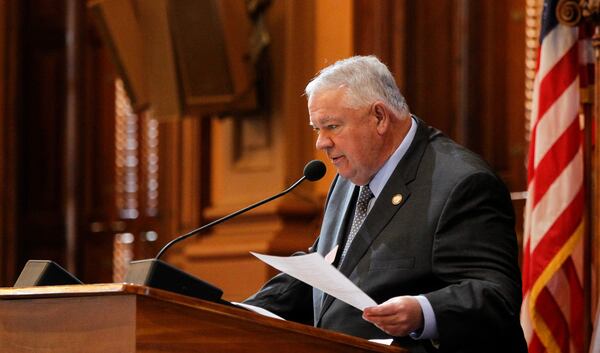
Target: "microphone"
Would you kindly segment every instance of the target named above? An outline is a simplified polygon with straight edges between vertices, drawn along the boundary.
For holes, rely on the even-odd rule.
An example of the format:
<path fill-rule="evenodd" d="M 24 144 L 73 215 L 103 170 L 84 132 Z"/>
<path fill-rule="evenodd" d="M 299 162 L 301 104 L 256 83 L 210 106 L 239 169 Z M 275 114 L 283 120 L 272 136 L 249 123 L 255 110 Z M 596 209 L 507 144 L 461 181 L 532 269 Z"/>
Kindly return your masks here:
<path fill-rule="evenodd" d="M 313 160 L 306 164 L 303 172 L 303 176 L 287 189 L 275 195 L 239 210 L 189 232 L 178 237 L 172 240 L 163 247 L 156 256 L 155 259 L 159 260 L 166 250 L 177 243 L 214 226 L 230 219 L 280 197 L 288 193 L 297 187 L 302 182 L 306 179 L 310 181 L 316 181 L 322 178 L 326 172 L 326 166 L 321 160 Z"/>
<path fill-rule="evenodd" d="M 130 266 L 125 279 L 125 282 L 148 286 L 162 289 L 218 303 L 228 304 L 220 298 L 223 294 L 222 290 L 202 280 L 188 274 L 160 260 L 160 257 L 173 245 L 196 234 L 200 233 L 214 226 L 280 197 L 290 192 L 306 179 L 310 181 L 316 181 L 322 178 L 326 172 L 325 164 L 321 161 L 317 160 L 313 160 L 306 164 L 302 177 L 285 190 L 275 195 L 246 207 L 175 238 L 165 245 L 153 259 L 140 260 L 130 262 Z"/>

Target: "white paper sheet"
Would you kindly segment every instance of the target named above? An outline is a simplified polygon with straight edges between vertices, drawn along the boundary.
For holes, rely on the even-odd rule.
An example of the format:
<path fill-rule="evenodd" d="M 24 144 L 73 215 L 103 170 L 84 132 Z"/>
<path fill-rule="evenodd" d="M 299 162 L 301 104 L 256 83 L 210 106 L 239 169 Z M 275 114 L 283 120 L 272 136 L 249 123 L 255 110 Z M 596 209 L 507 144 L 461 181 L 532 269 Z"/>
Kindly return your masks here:
<path fill-rule="evenodd" d="M 364 308 L 377 305 L 375 301 L 371 298 L 340 272 L 333 266 L 325 261 L 325 260 L 319 253 L 313 253 L 304 255 L 285 257 L 266 255 L 250 252 L 262 261 L 279 270 L 320 290 L 333 296 L 362 311 Z"/>
<path fill-rule="evenodd" d="M 277 319 L 284 320 L 286 320 L 272 312 L 266 309 L 252 305 L 244 303 L 238 302 L 229 302 L 232 304 L 236 306 L 238 306 L 262 315 L 265 316 Z"/>
<path fill-rule="evenodd" d="M 388 345 L 388 346 L 392 344 L 393 340 L 394 339 L 369 339 L 370 342 L 379 343 L 379 344 Z"/>

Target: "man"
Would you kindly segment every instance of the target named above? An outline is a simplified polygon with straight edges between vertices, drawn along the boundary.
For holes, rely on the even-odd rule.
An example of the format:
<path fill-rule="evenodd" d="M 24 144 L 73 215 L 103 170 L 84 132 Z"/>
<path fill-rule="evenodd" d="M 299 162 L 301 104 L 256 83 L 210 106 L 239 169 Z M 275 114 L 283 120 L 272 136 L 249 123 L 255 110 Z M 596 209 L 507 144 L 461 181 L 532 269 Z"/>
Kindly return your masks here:
<path fill-rule="evenodd" d="M 513 209 L 505 186 L 479 157 L 455 143 L 411 114 L 387 67 L 376 58 L 359 56 L 340 61 L 322 71 L 306 87 L 310 123 L 318 135 L 316 147 L 326 153 L 338 171 L 328 195 L 320 235 L 310 251 L 316 251 L 332 261 L 335 266 L 379 304 L 362 312 L 285 274 L 276 276 L 246 302 L 268 309 L 288 319 L 366 338 L 394 338 L 397 343 L 415 352 L 437 351 L 448 352 L 527 352 L 526 345 L 519 322 L 521 287 Z"/>

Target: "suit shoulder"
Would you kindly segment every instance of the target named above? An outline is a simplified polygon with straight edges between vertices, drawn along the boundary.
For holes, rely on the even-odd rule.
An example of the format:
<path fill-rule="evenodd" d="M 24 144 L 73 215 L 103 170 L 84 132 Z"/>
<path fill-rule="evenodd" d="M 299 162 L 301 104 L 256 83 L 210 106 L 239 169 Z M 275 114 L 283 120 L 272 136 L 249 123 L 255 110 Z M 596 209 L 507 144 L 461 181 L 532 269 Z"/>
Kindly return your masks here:
<path fill-rule="evenodd" d="M 488 163 L 479 155 L 440 133 L 432 135 L 424 156 L 425 169 L 438 176 L 440 179 L 445 180 L 451 184 L 459 183 L 475 175 L 504 184 L 498 176 L 494 172 Z"/>
<path fill-rule="evenodd" d="M 456 170 L 463 169 L 466 173 L 473 172 L 486 172 L 493 173 L 489 164 L 479 155 L 445 136 L 440 134 L 431 139 L 429 146 L 431 151 L 440 162 L 454 165 Z"/>

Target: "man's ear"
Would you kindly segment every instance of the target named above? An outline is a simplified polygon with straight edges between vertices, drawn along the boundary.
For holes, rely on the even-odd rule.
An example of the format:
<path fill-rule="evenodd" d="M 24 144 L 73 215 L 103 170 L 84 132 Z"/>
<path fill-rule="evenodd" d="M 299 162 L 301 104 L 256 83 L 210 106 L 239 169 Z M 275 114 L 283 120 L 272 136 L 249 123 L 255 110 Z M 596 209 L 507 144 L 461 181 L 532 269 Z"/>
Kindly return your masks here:
<path fill-rule="evenodd" d="M 376 117 L 377 121 L 377 129 L 380 134 L 384 132 L 388 128 L 390 119 L 389 112 L 387 108 L 383 102 L 378 101 L 373 104 L 372 109 L 372 114 Z"/>

